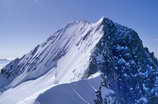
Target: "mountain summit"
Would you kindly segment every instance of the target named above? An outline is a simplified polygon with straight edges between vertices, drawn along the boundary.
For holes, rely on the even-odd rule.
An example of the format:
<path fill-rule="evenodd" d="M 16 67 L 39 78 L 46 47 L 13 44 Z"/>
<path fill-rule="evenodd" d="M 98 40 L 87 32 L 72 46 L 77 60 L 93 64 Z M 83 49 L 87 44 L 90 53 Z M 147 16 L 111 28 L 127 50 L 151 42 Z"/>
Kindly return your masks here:
<path fill-rule="evenodd" d="M 6 66 L 1 70 L 0 79 L 0 89 L 2 93 L 0 96 L 0 104 L 15 104 L 19 103 L 26 104 L 33 104 L 35 101 L 41 104 L 47 103 L 45 104 L 58 104 L 62 102 L 54 99 L 63 99 L 63 103 L 66 102 L 65 104 L 86 104 L 84 103 L 91 104 L 91 103 L 98 104 L 152 104 L 151 101 L 155 101 L 157 97 L 158 93 L 158 62 L 153 53 L 150 53 L 148 49 L 144 47 L 142 42 L 138 35 L 134 30 L 121 25 L 116 23 L 109 19 L 103 17 L 98 21 L 94 23 L 87 22 L 83 21 L 77 21 L 70 23 L 63 28 L 57 31 L 44 42 L 35 47 L 32 51 L 25 55 L 21 58 L 18 58 L 12 61 Z M 100 91 L 104 95 L 97 95 L 95 99 L 95 92 L 98 93 L 96 90 Z M 59 97 L 51 95 L 56 92 L 61 93 Z M 67 99 L 64 98 L 63 94 L 67 94 Z M 70 98 L 74 95 L 74 100 Z M 63 93 L 59 91 L 63 89 Z M 98 72 L 103 74 L 97 74 Z M 69 84 L 64 86 L 63 84 Z M 65 92 L 66 89 L 69 92 Z M 43 94 L 39 96 L 42 92 Z M 17 96 L 14 98 L 15 94 Z M 65 90 L 62 88 L 66 88 Z"/>

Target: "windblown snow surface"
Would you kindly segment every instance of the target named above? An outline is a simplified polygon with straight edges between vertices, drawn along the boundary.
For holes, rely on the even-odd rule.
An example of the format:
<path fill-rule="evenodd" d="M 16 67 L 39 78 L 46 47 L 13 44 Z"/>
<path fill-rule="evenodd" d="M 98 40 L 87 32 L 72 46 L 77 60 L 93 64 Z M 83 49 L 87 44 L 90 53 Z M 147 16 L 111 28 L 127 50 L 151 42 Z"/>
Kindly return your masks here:
<path fill-rule="evenodd" d="M 9 66 L 13 67 L 12 68 L 8 70 L 13 73 L 8 78 L 4 79 L 5 75 L 0 75 L 1 79 L 0 80 L 2 84 L 3 90 L 7 90 L 5 92 L 1 94 L 0 99 L 0 104 L 21 104 L 21 101 L 33 98 L 35 98 L 41 93 L 52 87 L 60 84 L 69 83 L 83 79 L 87 77 L 88 67 L 91 53 L 96 45 L 103 35 L 104 34 L 102 30 L 103 26 L 101 25 L 102 19 L 96 23 L 91 23 L 79 21 L 74 22 L 69 24 L 64 28 L 60 30 L 55 33 L 45 42 L 40 45 L 39 45 L 33 50 L 20 59 L 17 59 L 4 68 L 6 71 Z"/>

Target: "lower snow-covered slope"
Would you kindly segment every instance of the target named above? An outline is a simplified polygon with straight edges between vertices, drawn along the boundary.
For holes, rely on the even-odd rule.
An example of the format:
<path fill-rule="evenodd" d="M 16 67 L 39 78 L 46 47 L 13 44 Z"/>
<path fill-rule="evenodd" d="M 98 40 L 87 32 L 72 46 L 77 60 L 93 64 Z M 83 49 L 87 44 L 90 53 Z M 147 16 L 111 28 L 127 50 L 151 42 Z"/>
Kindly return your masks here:
<path fill-rule="evenodd" d="M 11 88 L 4 92 L 0 95 L 0 104 L 23 104 L 23 103 L 21 103 L 25 100 L 31 99 L 32 102 L 39 94 L 48 89 L 54 86 L 57 86 L 54 83 L 54 77 L 52 75 L 54 74 L 53 70 L 49 71 L 48 73 L 41 77 L 35 80 L 32 80 L 25 82 L 14 88 Z M 29 103 L 25 103 L 24 104 L 28 104 Z"/>
<path fill-rule="evenodd" d="M 45 75 L 38 79 L 30 81 L 25 82 L 14 88 L 8 90 L 0 96 L 0 104 L 53 104 L 93 104 L 96 97 L 95 91 L 99 88 L 102 78 L 101 78 L 99 73 L 97 73 L 92 77 L 88 79 L 82 80 L 76 82 L 64 84 L 57 85 L 53 84 L 52 85 L 54 78 L 51 76 L 53 72 L 50 71 Z M 103 98 L 106 97 L 113 95 L 114 93 L 111 89 L 105 88 L 104 88 L 102 92 L 102 96 Z"/>
<path fill-rule="evenodd" d="M 52 88 L 42 94 L 38 97 L 34 103 L 35 104 L 67 104 L 94 104 L 94 100 L 96 99 L 96 94 L 95 92 L 99 89 L 100 85 L 100 81 L 102 80 L 100 76 L 96 76 L 96 77 L 90 79 L 84 80 L 83 80 L 76 82 L 68 84 L 63 84 Z M 105 88 L 103 88 L 102 94 L 102 98 L 108 97 L 115 94 L 114 93 L 112 90 Z"/>

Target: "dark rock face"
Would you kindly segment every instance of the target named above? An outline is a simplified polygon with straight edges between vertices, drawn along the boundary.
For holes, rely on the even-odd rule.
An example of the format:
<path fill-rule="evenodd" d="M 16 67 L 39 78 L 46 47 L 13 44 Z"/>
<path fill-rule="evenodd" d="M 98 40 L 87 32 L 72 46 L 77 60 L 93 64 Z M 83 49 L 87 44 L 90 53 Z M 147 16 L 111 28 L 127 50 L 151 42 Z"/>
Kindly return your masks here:
<path fill-rule="evenodd" d="M 112 22 L 111 20 L 105 19 L 104 19 L 102 23 L 104 24 L 104 31 L 105 33 L 103 37 L 97 45 L 91 57 L 91 63 L 89 66 L 89 74 L 95 73 L 96 71 L 101 70 L 107 77 L 108 82 L 109 84 L 109 88 L 113 89 L 116 93 L 116 95 L 118 99 L 121 104 L 142 104 L 149 103 L 149 100 L 158 94 L 158 62 L 156 58 L 154 57 L 153 53 L 150 53 L 147 48 L 144 48 L 142 42 L 139 37 L 137 33 L 133 30 L 128 28 Z"/>

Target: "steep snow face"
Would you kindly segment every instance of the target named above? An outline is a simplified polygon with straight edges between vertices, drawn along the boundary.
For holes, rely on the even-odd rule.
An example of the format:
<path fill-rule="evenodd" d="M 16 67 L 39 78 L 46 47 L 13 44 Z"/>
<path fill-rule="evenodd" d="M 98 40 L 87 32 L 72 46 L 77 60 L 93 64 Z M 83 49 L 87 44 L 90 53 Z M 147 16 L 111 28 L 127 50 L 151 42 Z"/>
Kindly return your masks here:
<path fill-rule="evenodd" d="M 103 26 L 100 21 L 96 23 L 90 23 L 81 21 L 77 21 L 69 24 L 63 28 L 59 30 L 50 37 L 43 43 L 39 45 L 29 53 L 25 55 L 21 58 L 20 59 L 16 59 L 9 64 L 5 67 L 3 69 L 1 74 L 0 75 L 0 79 L 3 83 L 4 78 L 5 80 L 5 84 L 0 84 L 2 90 L 17 86 L 19 84 L 25 81 L 35 79 L 43 75 L 49 71 L 49 70 L 53 70 L 54 71 L 52 77 L 55 77 L 54 83 L 64 83 L 74 81 L 81 79 L 86 76 L 86 73 L 88 69 L 89 61 L 91 53 L 96 45 L 103 35 L 104 34 L 103 30 Z"/>

